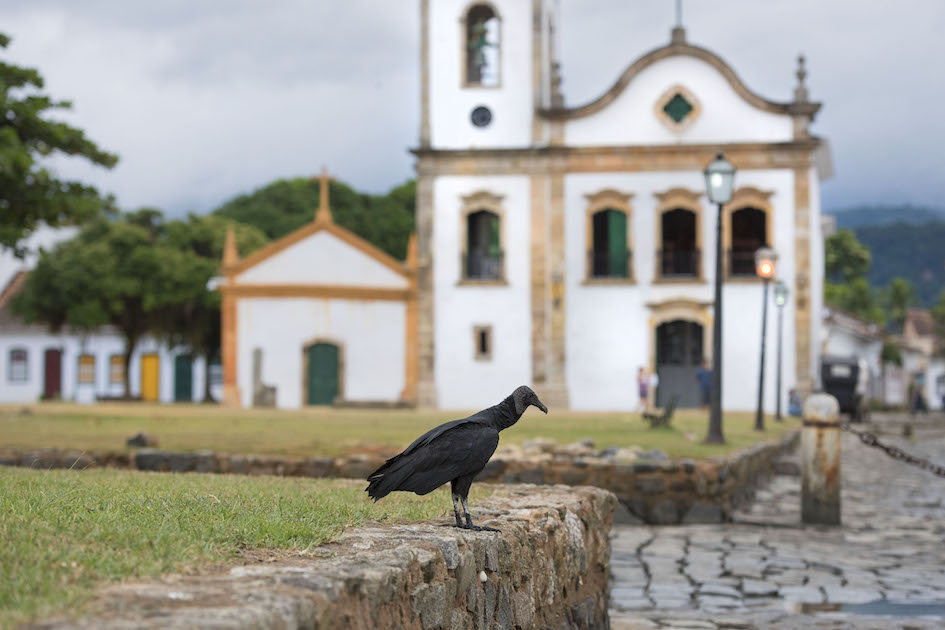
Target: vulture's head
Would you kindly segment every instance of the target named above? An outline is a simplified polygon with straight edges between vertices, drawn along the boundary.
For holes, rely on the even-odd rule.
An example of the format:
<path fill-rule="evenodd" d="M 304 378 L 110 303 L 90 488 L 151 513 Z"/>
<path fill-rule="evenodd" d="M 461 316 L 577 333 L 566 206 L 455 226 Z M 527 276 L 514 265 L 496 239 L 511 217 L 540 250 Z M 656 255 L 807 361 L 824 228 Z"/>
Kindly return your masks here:
<path fill-rule="evenodd" d="M 534 406 L 547 414 L 548 412 L 547 408 L 539 399 L 532 389 L 527 386 L 519 386 L 512 394 L 512 398 L 514 402 L 516 415 L 521 416 L 529 406 Z"/>

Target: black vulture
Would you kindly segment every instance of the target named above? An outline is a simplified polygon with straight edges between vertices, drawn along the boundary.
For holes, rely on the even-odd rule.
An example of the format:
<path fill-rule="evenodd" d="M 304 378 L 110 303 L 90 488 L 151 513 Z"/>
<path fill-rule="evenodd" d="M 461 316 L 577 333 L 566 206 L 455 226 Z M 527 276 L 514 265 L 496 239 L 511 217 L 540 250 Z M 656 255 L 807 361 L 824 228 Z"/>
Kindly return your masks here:
<path fill-rule="evenodd" d="M 408 491 L 423 496 L 450 481 L 456 527 L 478 531 L 500 531 L 494 528 L 475 526 L 472 521 L 467 502 L 468 492 L 475 477 L 486 465 L 498 445 L 500 431 L 515 424 L 531 404 L 547 414 L 547 409 L 529 387 L 521 386 L 501 402 L 466 418 L 445 423 L 429 431 L 416 440 L 401 453 L 391 458 L 367 477 L 369 484 L 366 491 L 375 502 L 394 491 Z M 465 524 L 460 517 L 460 503 L 465 519 Z"/>

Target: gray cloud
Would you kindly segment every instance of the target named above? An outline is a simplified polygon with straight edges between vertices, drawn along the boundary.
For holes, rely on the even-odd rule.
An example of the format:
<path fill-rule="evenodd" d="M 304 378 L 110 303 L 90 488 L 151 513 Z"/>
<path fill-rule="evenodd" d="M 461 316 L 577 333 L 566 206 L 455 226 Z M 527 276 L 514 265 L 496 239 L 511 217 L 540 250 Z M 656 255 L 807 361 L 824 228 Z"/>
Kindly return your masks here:
<path fill-rule="evenodd" d="M 8 52 L 14 62 L 38 67 L 46 78 L 48 93 L 75 101 L 75 110 L 64 117 L 123 159 L 115 170 L 106 173 L 70 159 L 55 163 L 65 175 L 85 178 L 116 194 L 124 207 L 155 205 L 176 213 L 191 209 L 205 212 L 226 199 L 280 177 L 310 174 L 326 163 L 336 175 L 362 189 L 381 192 L 412 175 L 412 159 L 406 150 L 416 143 L 419 109 L 417 0 L 350 0 L 343 2 L 216 0 L 145 3 L 119 1 L 16 0 L 0 5 L 0 25 L 15 39 Z M 810 96 L 826 104 L 813 129 L 832 142 L 836 175 L 823 189 L 826 207 L 858 203 L 907 201 L 942 205 L 945 187 L 938 172 L 945 161 L 945 119 L 937 112 L 945 95 L 940 60 L 945 59 L 945 2 L 910 0 L 897 4 L 815 0 L 710 2 L 689 0 L 683 10 L 690 41 L 714 50 L 730 63 L 752 90 L 772 99 L 789 100 L 794 84 L 795 56 L 803 51 L 808 57 Z M 562 0 L 561 53 L 568 103 L 581 104 L 601 94 L 633 59 L 668 40 L 674 3 L 662 0 Z"/>

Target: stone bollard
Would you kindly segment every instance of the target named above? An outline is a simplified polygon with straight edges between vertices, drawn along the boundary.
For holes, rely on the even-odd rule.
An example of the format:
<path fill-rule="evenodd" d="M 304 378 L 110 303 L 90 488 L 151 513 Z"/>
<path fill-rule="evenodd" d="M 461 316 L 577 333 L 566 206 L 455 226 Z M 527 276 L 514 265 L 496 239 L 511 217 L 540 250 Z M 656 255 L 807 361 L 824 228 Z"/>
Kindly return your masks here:
<path fill-rule="evenodd" d="M 838 402 L 834 396 L 823 393 L 814 393 L 809 396 L 804 405 L 804 417 L 801 441 L 802 485 L 801 498 L 801 521 L 806 524 L 841 525 L 840 497 L 841 449 L 841 432 Z"/>

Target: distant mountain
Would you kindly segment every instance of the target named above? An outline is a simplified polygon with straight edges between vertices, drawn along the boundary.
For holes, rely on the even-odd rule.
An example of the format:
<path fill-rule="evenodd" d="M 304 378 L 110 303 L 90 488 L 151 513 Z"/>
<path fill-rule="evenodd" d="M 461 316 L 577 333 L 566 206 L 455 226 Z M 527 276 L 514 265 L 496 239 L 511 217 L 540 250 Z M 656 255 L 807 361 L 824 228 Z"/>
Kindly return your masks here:
<path fill-rule="evenodd" d="M 945 208 L 937 208 L 907 204 L 899 205 L 864 205 L 828 210 L 824 213 L 836 215 L 837 228 L 855 229 L 865 226 L 874 226 L 901 223 L 916 225 L 938 221 L 945 221 Z"/>
<path fill-rule="evenodd" d="M 914 225 L 900 222 L 884 225 L 866 225 L 853 229 L 858 239 L 871 250 L 872 262 L 867 276 L 871 286 L 885 287 L 892 278 L 899 276 L 906 278 L 914 285 L 919 299 L 924 306 L 928 307 L 934 304 L 945 287 L 945 219 Z"/>

